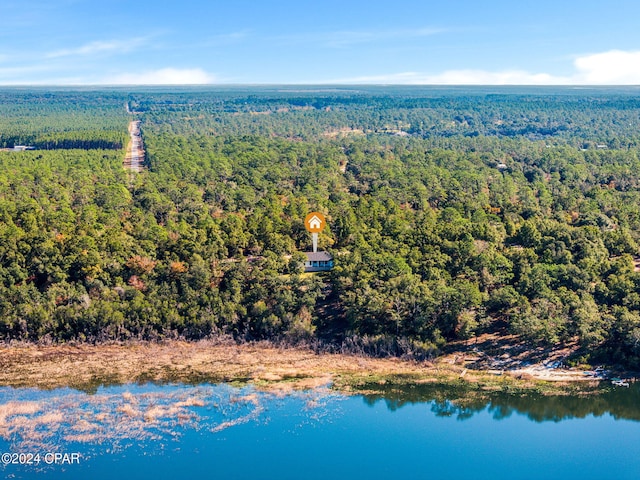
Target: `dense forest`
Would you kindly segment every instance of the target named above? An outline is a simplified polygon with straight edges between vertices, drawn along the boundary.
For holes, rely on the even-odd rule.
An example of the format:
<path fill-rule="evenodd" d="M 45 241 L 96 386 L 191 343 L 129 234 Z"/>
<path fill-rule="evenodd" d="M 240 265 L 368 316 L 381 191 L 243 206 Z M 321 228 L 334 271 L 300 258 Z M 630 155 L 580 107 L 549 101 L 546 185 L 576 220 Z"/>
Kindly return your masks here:
<path fill-rule="evenodd" d="M 533 345 L 578 344 L 582 360 L 612 362 L 640 368 L 640 93 L 637 89 L 338 87 L 228 88 L 74 90 L 8 89 L 0 90 L 0 146 L 33 145 L 36 150 L 0 153 L 0 339 L 42 341 L 185 338 L 231 335 L 240 340 L 271 339 L 291 343 L 306 342 L 331 348 L 357 347 L 372 354 L 435 355 L 451 341 L 470 339 L 488 330 L 514 334 Z M 312 243 L 302 221 L 312 209 L 325 213 L 329 226 L 320 236 L 320 245 L 334 256 L 335 268 L 327 273 L 303 273 L 304 252 Z M 122 169 L 129 120 L 140 120 L 147 154 L 145 171 L 134 175 Z"/>

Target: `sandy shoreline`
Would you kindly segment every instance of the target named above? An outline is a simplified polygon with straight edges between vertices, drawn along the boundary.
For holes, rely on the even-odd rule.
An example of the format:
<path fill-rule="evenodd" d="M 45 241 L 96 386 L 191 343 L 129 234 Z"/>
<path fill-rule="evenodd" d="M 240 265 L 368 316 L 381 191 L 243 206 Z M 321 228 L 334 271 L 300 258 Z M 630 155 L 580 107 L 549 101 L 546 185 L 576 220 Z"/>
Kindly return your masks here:
<path fill-rule="evenodd" d="M 306 348 L 278 348 L 266 343 L 237 345 L 233 343 L 167 341 L 162 343 L 140 343 L 91 345 L 87 344 L 42 346 L 26 344 L 0 347 L 0 386 L 48 388 L 70 387 L 90 391 L 101 385 L 141 382 L 250 382 L 266 388 L 309 388 L 330 384 L 343 391 L 348 391 L 351 385 L 388 382 L 413 383 L 460 381 L 498 386 L 502 384 L 527 388 L 539 381 L 562 383 L 596 383 L 597 379 L 582 371 L 567 369 L 556 369 L 541 365 L 532 365 L 522 368 L 506 370 L 467 368 L 469 360 L 458 354 L 452 354 L 441 357 L 432 362 L 415 362 L 392 358 L 373 358 L 340 354 L 317 354 Z"/>

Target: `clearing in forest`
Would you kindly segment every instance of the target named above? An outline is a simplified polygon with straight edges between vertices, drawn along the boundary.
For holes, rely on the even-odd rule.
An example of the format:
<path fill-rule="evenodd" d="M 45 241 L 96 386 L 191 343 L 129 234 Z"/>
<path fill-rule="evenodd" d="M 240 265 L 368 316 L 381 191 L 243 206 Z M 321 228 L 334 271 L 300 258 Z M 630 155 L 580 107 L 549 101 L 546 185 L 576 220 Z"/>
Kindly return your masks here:
<path fill-rule="evenodd" d="M 144 152 L 142 140 L 140 132 L 140 121 L 131 121 L 129 125 L 130 141 L 127 150 L 124 162 L 124 168 L 136 173 L 142 171 L 143 168 Z"/>

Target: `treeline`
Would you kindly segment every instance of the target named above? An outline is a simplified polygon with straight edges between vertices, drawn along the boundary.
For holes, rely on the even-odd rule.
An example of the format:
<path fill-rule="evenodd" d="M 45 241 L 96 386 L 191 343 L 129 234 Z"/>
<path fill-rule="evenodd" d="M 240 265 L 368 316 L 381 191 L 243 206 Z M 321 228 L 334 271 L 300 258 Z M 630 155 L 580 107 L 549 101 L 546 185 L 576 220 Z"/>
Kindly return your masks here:
<path fill-rule="evenodd" d="M 141 111 L 149 169 L 131 180 L 122 169 L 122 152 L 65 150 L 0 153 L 0 338 L 9 339 L 91 340 L 176 337 L 195 338 L 224 333 L 243 339 L 278 339 L 355 345 L 371 353 L 436 352 L 452 340 L 468 339 L 500 325 L 536 344 L 580 343 L 585 358 L 640 366 L 640 275 L 637 260 L 640 237 L 640 164 L 636 147 L 625 142 L 628 126 L 614 120 L 636 110 L 636 98 L 599 93 L 599 97 L 534 98 L 505 95 L 500 104 L 505 121 L 515 122 L 524 109 L 542 119 L 555 113 L 546 103 L 579 105 L 584 115 L 607 127 L 614 142 L 604 149 L 583 148 L 588 139 L 551 132 L 545 140 L 532 140 L 526 135 L 401 136 L 370 133 L 363 135 L 289 137 L 281 132 L 321 132 L 325 121 L 303 105 L 297 93 L 267 98 L 259 93 L 254 100 L 292 107 L 260 135 L 230 121 L 216 136 L 202 123 L 213 107 L 239 120 L 238 108 L 248 108 L 237 92 L 205 93 L 187 90 L 176 93 L 146 92 L 131 94 L 130 109 Z M 340 108 L 363 125 L 374 117 L 369 101 L 381 108 L 378 117 L 390 116 L 414 103 L 442 102 L 441 115 L 472 106 L 482 118 L 490 118 L 491 98 L 448 95 L 436 98 L 412 98 L 398 94 L 344 98 L 334 92 L 326 102 L 343 99 Z M 326 214 L 330 224 L 319 243 L 334 255 L 336 267 L 328 274 L 303 275 L 301 251 L 310 250 L 310 239 L 302 223 L 307 212 L 318 209 Z"/>
<path fill-rule="evenodd" d="M 40 149 L 119 149 L 126 143 L 128 116 L 125 107 L 125 103 L 128 97 L 125 91 L 82 91 L 63 89 L 52 91 L 45 89 L 26 90 L 21 88 L 0 88 L 0 148 L 11 148 L 18 145 L 34 146 Z"/>
<path fill-rule="evenodd" d="M 79 132 L 68 132 L 48 134 L 37 137 L 28 144 L 38 149 L 50 150 L 63 149 L 75 149 L 90 150 L 94 149 L 111 150 L 120 150 L 124 148 L 128 141 L 128 135 L 126 131 L 107 131 L 101 130 L 93 131 L 88 130 Z"/>
<path fill-rule="evenodd" d="M 500 89 L 488 87 L 427 88 L 423 87 L 391 87 L 387 89 L 360 86 L 342 88 L 276 89 L 265 87 L 246 91 L 239 89 L 173 91 L 149 95 L 133 94 L 132 107 L 145 113 L 146 126 L 156 132 L 184 135 L 200 134 L 221 135 L 278 135 L 286 138 L 311 140 L 343 134 L 405 134 L 428 139 L 488 136 L 550 141 L 582 148 L 595 148 L 598 144 L 612 148 L 634 148 L 639 145 L 640 105 L 634 89 L 589 89 L 579 93 L 567 88 L 524 88 Z"/>

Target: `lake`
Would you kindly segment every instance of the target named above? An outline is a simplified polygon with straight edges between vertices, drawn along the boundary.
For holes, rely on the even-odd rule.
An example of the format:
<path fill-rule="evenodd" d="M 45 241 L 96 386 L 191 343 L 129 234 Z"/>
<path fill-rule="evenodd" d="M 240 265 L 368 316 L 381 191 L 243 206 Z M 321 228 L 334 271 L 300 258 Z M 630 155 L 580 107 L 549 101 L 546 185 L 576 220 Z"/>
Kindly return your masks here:
<path fill-rule="evenodd" d="M 640 475 L 640 388 L 608 388 L 593 396 L 550 396 L 479 392 L 462 384 L 458 386 L 430 385 L 399 388 L 376 386 L 377 392 L 346 396 L 325 388 L 300 392 L 262 392 L 253 388 L 227 385 L 142 385 L 101 386 L 91 393 L 67 389 L 51 390 L 0 388 L 0 451 L 3 455 L 0 473 L 9 478 L 121 479 L 134 478 L 332 479 L 549 478 L 571 479 L 636 478 Z"/>

